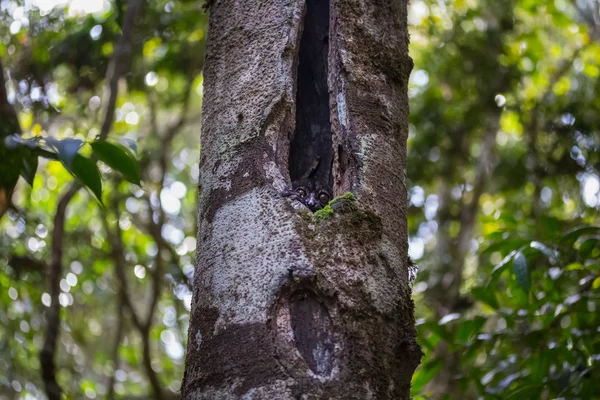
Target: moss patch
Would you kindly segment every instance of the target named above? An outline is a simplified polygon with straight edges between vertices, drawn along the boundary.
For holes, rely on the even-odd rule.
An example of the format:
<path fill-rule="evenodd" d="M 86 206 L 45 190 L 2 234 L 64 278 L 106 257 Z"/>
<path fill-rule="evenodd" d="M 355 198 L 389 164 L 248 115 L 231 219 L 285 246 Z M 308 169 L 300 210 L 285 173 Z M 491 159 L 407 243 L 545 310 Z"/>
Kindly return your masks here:
<path fill-rule="evenodd" d="M 353 236 L 357 236 L 360 243 L 378 238 L 381 234 L 381 220 L 379 216 L 369 211 L 360 209 L 356 202 L 356 198 L 353 193 L 348 192 L 334 198 L 323 208 L 313 213 L 306 210 L 303 210 L 297 213 L 303 221 L 303 230 L 306 237 L 314 238 L 325 232 L 346 232 Z M 340 217 L 333 219 L 336 213 Z M 331 221 L 326 224 L 325 221 Z"/>
<path fill-rule="evenodd" d="M 349 200 L 352 201 L 356 201 L 356 199 L 355 195 L 351 192 L 345 192 L 345 193 L 341 195 L 336 197 L 330 201 L 330 204 L 335 202 L 341 199 Z"/>
<path fill-rule="evenodd" d="M 317 222 L 331 217 L 336 211 L 340 212 L 353 211 L 357 209 L 355 202 L 356 202 L 356 198 L 353 193 L 347 192 L 343 194 L 332 199 L 326 206 L 319 210 L 314 213 L 314 217 Z"/>
<path fill-rule="evenodd" d="M 316 211 L 313 215 L 316 221 L 320 221 L 326 219 L 334 215 L 334 209 L 329 205 L 331 204 L 327 204 L 326 206 L 321 209 Z"/>

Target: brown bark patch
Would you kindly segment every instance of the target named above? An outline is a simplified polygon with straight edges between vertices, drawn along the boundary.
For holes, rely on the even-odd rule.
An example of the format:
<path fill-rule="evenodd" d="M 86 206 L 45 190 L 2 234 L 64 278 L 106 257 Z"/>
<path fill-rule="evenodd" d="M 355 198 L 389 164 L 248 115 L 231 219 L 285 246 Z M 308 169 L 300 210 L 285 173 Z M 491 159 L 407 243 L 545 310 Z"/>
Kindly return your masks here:
<path fill-rule="evenodd" d="M 291 324 L 297 349 L 313 372 L 318 375 L 327 376 L 331 373 L 334 363 L 334 348 L 333 325 L 329 312 L 326 306 L 320 301 L 315 293 L 309 290 L 298 290 L 291 295 L 290 300 L 290 310 Z"/>
<path fill-rule="evenodd" d="M 205 390 L 211 388 L 235 387 L 235 394 L 241 396 L 251 389 L 257 387 L 268 386 L 270 383 L 287 378 L 274 356 L 275 350 L 266 324 L 261 323 L 242 325 L 229 325 L 225 330 L 214 333 L 218 315 L 215 308 L 198 308 L 195 312 L 197 317 L 192 325 L 199 328 L 196 333 L 189 331 L 195 336 L 190 339 L 186 364 L 186 377 L 196 378 L 191 382 L 186 382 L 184 386 L 186 393 Z M 237 380 L 234 386 L 232 379 Z"/>
<path fill-rule="evenodd" d="M 237 161 L 235 170 L 228 174 L 219 174 L 219 168 L 228 168 L 220 159 L 214 162 L 212 169 L 214 174 L 219 176 L 219 180 L 223 183 L 222 187 L 217 187 L 210 191 L 206 205 L 203 209 L 201 216 L 211 223 L 216 213 L 221 206 L 227 202 L 237 198 L 252 189 L 266 184 L 267 180 L 262 167 L 262 159 L 267 158 L 272 159 L 272 152 L 266 144 L 264 139 L 255 139 L 248 143 L 244 143 L 239 146 L 244 148 L 242 159 Z"/>

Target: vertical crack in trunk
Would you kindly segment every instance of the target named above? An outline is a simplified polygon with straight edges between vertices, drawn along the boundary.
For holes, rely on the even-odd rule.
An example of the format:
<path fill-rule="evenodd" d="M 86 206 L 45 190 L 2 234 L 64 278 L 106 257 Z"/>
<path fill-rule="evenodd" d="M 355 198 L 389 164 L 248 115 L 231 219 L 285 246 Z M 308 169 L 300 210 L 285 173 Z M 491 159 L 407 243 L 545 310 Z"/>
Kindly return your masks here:
<path fill-rule="evenodd" d="M 335 341 L 333 331 L 333 323 L 328 309 L 319 297 L 313 291 L 306 289 L 301 289 L 291 294 L 289 303 L 291 328 L 294 334 L 294 340 L 297 349 L 306 362 L 311 371 L 316 374 L 323 376 L 330 376 L 334 365 L 334 353 Z"/>
<path fill-rule="evenodd" d="M 332 164 L 333 156 L 328 83 L 329 15 L 329 0 L 307 0 L 301 40 L 300 44 L 296 88 L 296 124 L 293 139 L 290 145 L 289 170 L 293 188 L 301 201 L 313 211 L 323 207 L 332 197 Z"/>

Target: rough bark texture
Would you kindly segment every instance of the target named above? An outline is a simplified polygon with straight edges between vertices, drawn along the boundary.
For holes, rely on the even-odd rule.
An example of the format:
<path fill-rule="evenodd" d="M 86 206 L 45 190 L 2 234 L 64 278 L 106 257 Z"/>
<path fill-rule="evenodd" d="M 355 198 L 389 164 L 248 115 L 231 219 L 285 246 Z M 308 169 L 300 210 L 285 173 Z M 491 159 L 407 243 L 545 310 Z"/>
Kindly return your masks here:
<path fill-rule="evenodd" d="M 335 196 L 350 191 L 356 196 L 344 196 L 314 216 L 299 203 L 281 197 L 279 193 L 289 182 L 288 156 L 295 125 L 296 74 L 305 3 L 301 0 L 218 0 L 212 4 L 205 72 L 197 260 L 184 382 L 181 390 L 185 399 L 409 399 L 410 378 L 422 355 L 415 339 L 413 310 L 407 276 L 406 192 L 404 178 L 408 110 L 407 83 L 412 64 L 407 52 L 406 1 L 372 0 L 331 0 L 328 69 L 331 129 L 334 152 L 333 172 Z"/>

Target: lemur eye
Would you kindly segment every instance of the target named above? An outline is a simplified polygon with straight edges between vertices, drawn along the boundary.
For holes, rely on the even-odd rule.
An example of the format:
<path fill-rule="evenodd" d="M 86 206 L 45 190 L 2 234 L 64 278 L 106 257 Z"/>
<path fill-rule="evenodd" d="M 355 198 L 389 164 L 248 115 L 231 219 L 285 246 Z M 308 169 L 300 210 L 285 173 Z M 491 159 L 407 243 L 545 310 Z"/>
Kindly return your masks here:
<path fill-rule="evenodd" d="M 329 202 L 330 198 L 329 194 L 325 192 L 320 192 L 319 197 L 319 202 L 325 205 Z"/>
<path fill-rule="evenodd" d="M 299 196 L 303 198 L 306 197 L 307 193 L 305 189 L 301 187 L 302 188 L 298 188 L 297 187 L 296 192 Z"/>

